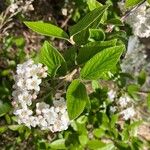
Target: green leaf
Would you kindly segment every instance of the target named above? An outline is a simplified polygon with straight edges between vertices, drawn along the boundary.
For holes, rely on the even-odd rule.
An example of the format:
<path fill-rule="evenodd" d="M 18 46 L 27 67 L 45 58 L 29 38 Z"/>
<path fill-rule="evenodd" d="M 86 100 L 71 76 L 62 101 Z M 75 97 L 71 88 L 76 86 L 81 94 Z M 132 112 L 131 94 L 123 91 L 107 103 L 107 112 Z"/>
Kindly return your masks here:
<path fill-rule="evenodd" d="M 6 113 L 10 111 L 11 107 L 8 103 L 4 103 L 0 104 L 0 117 L 5 115 Z"/>
<path fill-rule="evenodd" d="M 150 0 L 148 0 L 147 1 L 150 5 Z"/>
<path fill-rule="evenodd" d="M 123 26 L 124 25 L 120 19 L 114 18 L 109 20 L 108 19 L 107 24 L 111 24 L 117 26 Z"/>
<path fill-rule="evenodd" d="M 45 41 L 43 46 L 38 56 L 38 58 L 39 62 L 47 66 L 48 68 L 48 73 L 51 77 L 55 76 L 57 71 L 58 71 L 58 73 L 63 75 L 65 74 L 67 69 L 65 60 L 64 60 L 63 56 L 59 53 L 57 49 L 54 48 L 51 44 L 46 41 Z"/>
<path fill-rule="evenodd" d="M 97 128 L 99 129 L 94 129 L 93 132 L 94 136 L 98 138 L 99 138 L 105 135 L 105 130 L 102 128 Z"/>
<path fill-rule="evenodd" d="M 138 78 L 138 82 L 141 86 L 145 83 L 147 74 L 146 73 L 144 70 L 142 70 L 139 75 Z"/>
<path fill-rule="evenodd" d="M 105 34 L 103 30 L 101 29 L 89 29 L 89 41 L 103 41 L 105 38 Z"/>
<path fill-rule="evenodd" d="M 104 6 L 97 8 L 90 12 L 76 24 L 73 26 L 69 28 L 70 36 L 72 36 L 79 33 L 80 32 L 88 28 L 95 22 L 98 20 L 100 20 L 100 19 L 105 11 L 108 7 L 109 6 Z"/>
<path fill-rule="evenodd" d="M 136 99 L 137 95 L 138 97 L 137 93 L 140 89 L 140 86 L 137 84 L 131 84 L 127 86 L 127 90 L 129 94 L 130 95 Z"/>
<path fill-rule="evenodd" d="M 64 31 L 60 28 L 56 26 L 49 23 L 45 23 L 41 21 L 33 21 L 35 22 L 31 21 L 27 21 L 25 22 L 24 22 L 27 27 L 28 27 L 34 31 L 40 34 L 52 37 L 54 37 L 67 40 L 69 39 L 69 37 L 65 31 Z"/>
<path fill-rule="evenodd" d="M 55 150 L 60 149 L 66 149 L 65 143 L 65 139 L 59 139 L 57 140 L 56 140 L 49 144 L 49 146 L 53 149 L 57 149 Z"/>
<path fill-rule="evenodd" d="M 143 1 L 145 0 L 126 0 L 125 5 L 127 7 L 133 7 Z"/>
<path fill-rule="evenodd" d="M 88 139 L 87 135 L 83 135 L 85 134 L 79 136 L 79 140 L 81 145 L 84 146 L 86 145 L 89 139 Z"/>
<path fill-rule="evenodd" d="M 90 10 L 91 11 L 98 7 L 103 6 L 102 4 L 95 0 L 87 0 L 87 3 Z"/>
<path fill-rule="evenodd" d="M 147 98 L 147 106 L 149 113 L 150 111 L 150 93 L 148 93 Z"/>
<path fill-rule="evenodd" d="M 74 69 L 75 65 L 75 63 L 77 55 L 77 47 L 72 47 L 68 48 L 66 51 L 65 49 L 64 56 L 64 57 L 66 61 L 68 69 Z"/>
<path fill-rule="evenodd" d="M 94 140 L 89 141 L 87 145 L 89 146 L 87 147 L 93 150 L 110 150 L 114 149 L 114 147 L 113 143 L 107 143 L 107 144 L 102 142 L 99 140 L 94 139 Z"/>
<path fill-rule="evenodd" d="M 13 131 L 17 131 L 23 128 L 25 126 L 21 125 L 9 125 L 8 128 Z"/>
<path fill-rule="evenodd" d="M 123 46 L 114 46 L 116 47 L 108 48 L 98 53 L 87 62 L 81 71 L 80 76 L 81 74 L 81 78 L 85 79 L 94 80 L 99 79 L 103 73 L 105 73 L 111 70 L 116 65 L 119 60 L 120 57 L 123 52 L 123 50 L 126 48 Z"/>
<path fill-rule="evenodd" d="M 117 41 L 117 39 L 112 39 L 114 40 L 104 41 L 91 42 L 87 44 L 83 47 L 79 49 L 79 53 L 77 59 L 78 64 L 82 64 L 84 63 L 90 59 L 96 54 L 101 51 L 109 47 L 112 47 L 116 45 Z"/>
<path fill-rule="evenodd" d="M 6 127 L 8 126 L 0 126 L 0 134 L 4 133 L 8 128 Z"/>
<path fill-rule="evenodd" d="M 100 84 L 99 81 L 95 80 L 92 80 L 92 89 L 95 91 L 100 88 Z"/>
<path fill-rule="evenodd" d="M 88 96 L 87 94 L 85 85 L 82 83 L 77 79 L 73 81 L 72 82 L 69 86 L 66 94 L 67 101 L 67 105 L 68 113 L 69 117 L 71 120 L 77 118 L 83 111 L 85 107 L 87 102 L 88 102 Z"/>

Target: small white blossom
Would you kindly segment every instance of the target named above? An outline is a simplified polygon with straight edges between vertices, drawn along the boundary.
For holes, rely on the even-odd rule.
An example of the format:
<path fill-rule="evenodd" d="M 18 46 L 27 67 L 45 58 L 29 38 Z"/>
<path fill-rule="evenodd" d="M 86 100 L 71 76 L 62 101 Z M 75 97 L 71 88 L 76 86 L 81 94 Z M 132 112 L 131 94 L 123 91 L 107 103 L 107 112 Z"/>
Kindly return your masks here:
<path fill-rule="evenodd" d="M 20 103 L 24 103 L 25 102 L 29 107 L 32 103 L 32 95 L 30 94 L 26 91 L 23 92 L 18 95 L 18 100 Z"/>
<path fill-rule="evenodd" d="M 118 102 L 121 107 L 123 108 L 127 107 L 128 103 L 132 100 L 126 95 L 121 97 L 120 97 Z"/>
<path fill-rule="evenodd" d="M 110 106 L 110 111 L 111 113 L 115 113 L 117 109 L 116 108 L 115 106 Z"/>
<path fill-rule="evenodd" d="M 11 13 L 15 13 L 15 12 L 18 8 L 18 6 L 15 2 L 14 4 L 11 4 L 9 10 Z"/>
<path fill-rule="evenodd" d="M 49 109 L 49 105 L 44 102 L 40 102 L 42 103 L 36 103 L 36 112 L 38 115 L 43 113 L 43 110 L 48 109 Z"/>
<path fill-rule="evenodd" d="M 122 115 L 124 120 L 127 120 L 133 118 L 135 114 L 135 109 L 134 111 L 133 107 L 130 107 L 126 109 L 121 112 L 121 116 Z"/>
<path fill-rule="evenodd" d="M 53 124 L 55 123 L 58 115 L 57 112 L 54 111 L 54 107 L 49 108 L 51 109 L 46 109 L 44 110 L 44 114 L 43 115 L 46 120 L 47 120 L 48 124 L 52 125 Z"/>
<path fill-rule="evenodd" d="M 41 114 L 39 117 L 38 115 L 39 124 L 38 124 L 41 128 L 43 130 L 47 129 L 48 125 L 47 120 L 46 122 L 46 118 L 44 118 Z"/>
<path fill-rule="evenodd" d="M 33 116 L 31 116 L 29 120 L 30 120 L 30 124 L 32 127 L 36 127 L 39 123 L 39 121 L 37 117 Z"/>
<path fill-rule="evenodd" d="M 26 80 L 26 85 L 28 90 L 31 90 L 40 91 L 40 87 L 39 86 L 41 82 L 41 78 L 40 80 L 37 76 L 33 76 L 33 77 Z"/>
<path fill-rule="evenodd" d="M 65 16 L 67 16 L 67 9 L 65 8 L 62 9 L 62 14 Z"/>
<path fill-rule="evenodd" d="M 114 99 L 116 96 L 116 92 L 117 91 L 111 90 L 108 92 L 108 96 L 109 100 L 114 101 Z"/>

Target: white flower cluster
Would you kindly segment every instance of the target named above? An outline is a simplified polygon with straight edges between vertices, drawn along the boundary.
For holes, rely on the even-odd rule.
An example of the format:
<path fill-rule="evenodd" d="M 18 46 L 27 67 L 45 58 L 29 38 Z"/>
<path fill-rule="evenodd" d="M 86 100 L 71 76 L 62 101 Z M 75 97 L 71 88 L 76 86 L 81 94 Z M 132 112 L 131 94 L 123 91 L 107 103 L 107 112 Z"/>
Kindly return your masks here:
<path fill-rule="evenodd" d="M 127 107 L 127 105 L 131 102 L 131 98 L 127 95 L 123 95 L 125 96 L 121 96 L 118 101 L 118 103 L 121 108 L 123 108 Z"/>
<path fill-rule="evenodd" d="M 113 90 L 111 90 L 108 92 L 108 96 L 109 100 L 115 105 L 109 107 L 111 113 L 116 113 L 114 112 L 119 111 L 119 113 L 122 117 L 125 121 L 126 120 L 130 119 L 134 117 L 135 113 L 133 106 L 130 105 L 132 105 L 132 101 L 130 97 L 126 94 L 122 96 L 118 99 L 117 96 L 117 92 Z"/>
<path fill-rule="evenodd" d="M 29 11 L 33 11 L 34 9 L 33 5 L 31 4 L 35 1 L 33 0 L 25 0 L 27 1 L 19 0 L 20 1 L 15 0 L 9 7 L 9 12 L 13 13 L 20 12 L 24 12 L 24 13 Z"/>
<path fill-rule="evenodd" d="M 52 132 L 56 132 L 66 130 L 68 127 L 70 123 L 67 111 L 65 100 L 63 97 L 60 97 L 60 99 L 53 99 L 53 103 L 54 105 L 50 107 L 49 105 L 43 102 L 39 103 L 36 104 L 36 114 L 37 118 L 39 121 L 38 126 L 43 130 L 48 129 L 52 131 Z"/>
<path fill-rule="evenodd" d="M 138 36 L 142 38 L 146 37 L 146 38 L 150 36 L 150 15 L 149 11 L 150 13 L 150 8 L 147 8 L 148 4 L 146 1 L 144 4 L 139 7 L 132 13 L 127 17 L 126 22 L 127 23 L 131 26 L 133 31 L 134 35 Z"/>
<path fill-rule="evenodd" d="M 119 98 L 118 102 L 119 106 L 123 109 L 120 113 L 125 121 L 126 120 L 133 118 L 135 114 L 135 111 L 132 105 L 130 108 L 129 104 L 130 106 L 132 104 L 132 100 L 129 96 L 125 94 L 125 95 Z"/>
<path fill-rule="evenodd" d="M 22 107 L 22 108 L 26 108 L 27 106 L 31 106 L 32 102 L 32 100 L 36 99 L 38 94 L 40 90 L 40 85 L 42 81 L 42 78 L 46 78 L 47 76 L 47 67 L 43 67 L 42 64 L 34 64 L 33 60 L 29 59 L 31 60 L 29 60 L 22 64 L 18 64 L 17 67 L 16 75 L 14 76 L 15 80 L 15 84 L 13 86 L 14 90 L 15 89 L 12 94 L 14 101 L 15 99 L 16 104 Z"/>
<path fill-rule="evenodd" d="M 15 108 L 14 113 L 17 117 L 17 120 L 19 124 L 23 124 L 30 128 L 33 127 L 39 127 L 43 130 L 49 129 L 53 132 L 61 131 L 67 129 L 69 124 L 69 118 L 67 112 L 66 104 L 64 98 L 57 94 L 53 100 L 54 105 L 50 107 L 50 105 L 45 103 L 46 102 L 40 102 L 36 103 L 36 106 L 35 111 L 31 110 L 33 101 L 36 102 L 35 100 L 40 90 L 40 85 L 42 81 L 42 78 L 46 78 L 47 76 L 47 67 L 43 67 L 42 64 L 34 64 L 33 60 L 28 60 L 28 61 L 22 64 L 17 65 L 17 75 L 15 75 L 15 83 L 13 87 L 15 89 L 12 94 L 13 96 L 13 104 Z"/>
<path fill-rule="evenodd" d="M 116 96 L 116 91 L 115 91 L 111 89 L 107 94 L 108 94 L 108 97 L 111 102 L 113 102 Z"/>
<path fill-rule="evenodd" d="M 121 112 L 121 116 L 122 115 L 124 120 L 127 120 L 134 117 L 135 113 L 135 111 L 133 107 L 130 107 L 125 109 Z"/>

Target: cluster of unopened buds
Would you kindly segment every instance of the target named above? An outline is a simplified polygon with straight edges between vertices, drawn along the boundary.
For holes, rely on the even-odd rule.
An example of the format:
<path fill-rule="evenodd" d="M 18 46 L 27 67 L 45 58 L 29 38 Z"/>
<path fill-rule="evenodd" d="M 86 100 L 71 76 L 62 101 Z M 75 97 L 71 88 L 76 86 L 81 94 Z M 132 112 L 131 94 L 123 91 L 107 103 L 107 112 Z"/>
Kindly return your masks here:
<path fill-rule="evenodd" d="M 43 130 L 47 130 L 47 129 L 53 132 L 55 132 L 65 130 L 68 128 L 69 122 L 65 100 L 60 94 L 56 94 L 56 95 L 53 99 L 53 106 L 49 106 L 51 105 L 45 103 L 45 102 L 36 102 L 37 97 L 40 91 L 40 85 L 42 81 L 42 78 L 46 78 L 47 76 L 47 67 L 45 67 L 41 64 L 34 64 L 34 63 L 31 59 L 22 64 L 18 64 L 16 73 L 17 73 L 14 78 L 15 78 L 15 82 L 14 87 L 13 85 L 14 90 L 12 94 L 13 98 L 13 102 L 12 103 L 15 109 L 13 113 L 17 116 L 17 120 L 19 124 L 25 124 L 23 125 L 30 127 L 28 128 L 35 127 L 39 127 Z M 33 101 L 37 104 L 35 109 L 33 104 L 32 106 Z"/>
<path fill-rule="evenodd" d="M 108 96 L 109 100 L 115 104 L 115 106 L 110 106 L 110 111 L 111 113 L 115 113 L 115 112 L 119 111 L 119 113 L 122 117 L 124 120 L 132 119 L 135 115 L 135 111 L 132 105 L 132 99 L 126 94 L 125 94 L 118 99 L 116 96 L 117 96 L 117 92 L 113 90 L 111 90 L 108 92 Z"/>

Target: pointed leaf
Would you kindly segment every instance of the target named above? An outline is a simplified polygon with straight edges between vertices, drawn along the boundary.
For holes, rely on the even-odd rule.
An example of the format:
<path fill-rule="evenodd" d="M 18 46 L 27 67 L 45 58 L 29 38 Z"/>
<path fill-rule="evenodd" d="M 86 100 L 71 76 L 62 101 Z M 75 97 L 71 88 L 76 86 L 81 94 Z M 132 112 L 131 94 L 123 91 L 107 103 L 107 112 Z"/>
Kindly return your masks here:
<path fill-rule="evenodd" d="M 87 102 L 88 102 L 88 96 L 87 94 L 85 85 L 82 83 L 77 79 L 73 81 L 71 81 L 73 82 L 69 85 L 66 96 L 67 100 L 67 106 L 69 117 L 71 120 L 77 118 L 83 111 L 85 107 Z"/>
<path fill-rule="evenodd" d="M 69 28 L 70 36 L 72 36 L 79 33 L 80 32 L 88 28 L 89 27 L 95 22 L 101 18 L 103 14 L 108 7 L 109 6 L 101 6 L 103 7 L 99 7 L 90 12 L 76 24 L 73 26 Z"/>
<path fill-rule="evenodd" d="M 104 41 L 91 42 L 87 44 L 83 47 L 79 49 L 79 53 L 77 59 L 78 64 L 82 64 L 89 60 L 90 59 L 96 54 L 101 51 L 109 47 L 111 47 L 116 46 L 117 40 L 118 39 L 112 39 L 114 40 Z"/>
<path fill-rule="evenodd" d="M 0 117 L 4 115 L 8 112 L 9 112 L 11 108 L 10 104 L 6 103 L 2 103 L 1 105 L 0 103 Z"/>
<path fill-rule="evenodd" d="M 33 30 L 34 31 L 40 34 L 52 37 L 61 38 L 59 39 L 64 39 L 68 40 L 69 38 L 66 32 L 64 31 L 60 28 L 54 25 L 49 23 L 45 23 L 41 21 L 34 21 L 36 22 L 30 21 L 32 22 L 28 21 L 26 22 L 24 22 L 26 26 Z"/>
<path fill-rule="evenodd" d="M 108 48 L 98 53 L 87 62 L 81 71 L 81 77 L 85 79 L 95 80 L 100 78 L 102 74 L 107 72 L 111 70 L 117 63 L 118 62 L 121 55 L 124 49 L 124 46 L 115 46 L 117 47 Z"/>
<path fill-rule="evenodd" d="M 47 66 L 48 68 L 48 74 L 53 77 L 54 75 L 55 77 L 57 70 L 59 74 L 65 74 L 66 72 L 66 63 L 64 59 L 60 53 L 59 53 L 57 49 L 54 48 L 51 44 L 46 41 L 45 41 L 43 46 L 38 56 L 39 62 Z"/>
<path fill-rule="evenodd" d="M 125 5 L 127 7 L 133 7 L 143 1 L 145 0 L 126 0 Z"/>
<path fill-rule="evenodd" d="M 60 150 L 65 149 L 66 149 L 65 143 L 65 139 L 59 139 L 57 140 L 56 140 L 49 144 L 49 146 L 53 149 L 62 149 Z"/>

